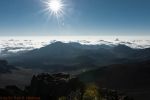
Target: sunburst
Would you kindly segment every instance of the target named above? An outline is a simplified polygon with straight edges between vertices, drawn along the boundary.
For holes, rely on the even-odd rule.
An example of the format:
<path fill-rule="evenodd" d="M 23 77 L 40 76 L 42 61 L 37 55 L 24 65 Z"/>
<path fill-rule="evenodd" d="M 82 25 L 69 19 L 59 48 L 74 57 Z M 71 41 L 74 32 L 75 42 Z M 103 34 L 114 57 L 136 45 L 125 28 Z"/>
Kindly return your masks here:
<path fill-rule="evenodd" d="M 64 14 L 65 2 L 64 4 L 63 0 L 46 0 L 44 3 L 46 7 L 45 11 L 49 13 L 50 13 L 51 16 L 56 16 L 57 18 L 63 16 Z"/>

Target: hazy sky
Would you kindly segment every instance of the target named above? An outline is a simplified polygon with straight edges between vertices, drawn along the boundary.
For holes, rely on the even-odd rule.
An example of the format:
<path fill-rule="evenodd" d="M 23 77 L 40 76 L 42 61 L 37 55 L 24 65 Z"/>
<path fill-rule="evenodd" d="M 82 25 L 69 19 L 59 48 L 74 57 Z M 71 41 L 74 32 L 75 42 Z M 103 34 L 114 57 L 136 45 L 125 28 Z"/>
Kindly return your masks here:
<path fill-rule="evenodd" d="M 65 13 L 64 16 L 59 19 L 59 25 L 57 19 L 53 16 L 48 16 L 50 15 L 45 13 L 47 12 L 41 12 L 45 9 L 45 5 L 42 2 L 45 0 L 0 0 L 0 35 L 7 35 L 11 36 L 12 35 L 38 35 L 36 36 L 43 35 L 150 35 L 150 0 L 64 0 L 67 5 L 64 10 Z"/>

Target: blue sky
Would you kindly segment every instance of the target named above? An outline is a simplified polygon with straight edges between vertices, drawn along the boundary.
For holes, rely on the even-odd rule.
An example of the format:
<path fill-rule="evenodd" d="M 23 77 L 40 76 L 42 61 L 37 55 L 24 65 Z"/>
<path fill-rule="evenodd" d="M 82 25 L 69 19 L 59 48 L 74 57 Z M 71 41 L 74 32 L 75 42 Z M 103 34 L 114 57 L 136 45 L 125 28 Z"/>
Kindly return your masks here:
<path fill-rule="evenodd" d="M 41 11 L 46 8 L 45 7 L 41 0 L 0 0 L 0 35 L 13 36 L 36 35 L 36 36 L 45 35 L 121 35 L 150 35 L 150 0 L 63 0 L 69 5 L 64 9 L 65 15 L 59 19 L 60 21 L 59 25 L 57 19 L 53 17 L 55 16 L 50 16 Z"/>

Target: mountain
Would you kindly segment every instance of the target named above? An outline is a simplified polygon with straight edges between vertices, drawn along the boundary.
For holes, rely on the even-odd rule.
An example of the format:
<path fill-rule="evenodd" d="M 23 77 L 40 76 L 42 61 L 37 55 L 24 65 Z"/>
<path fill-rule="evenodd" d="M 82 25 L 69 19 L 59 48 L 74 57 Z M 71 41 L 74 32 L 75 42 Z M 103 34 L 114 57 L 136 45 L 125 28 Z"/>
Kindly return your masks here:
<path fill-rule="evenodd" d="M 123 90 L 127 92 L 128 92 L 128 94 L 136 98 L 134 99 L 137 100 L 148 100 L 148 98 L 150 99 L 150 65 L 150 61 L 145 61 L 141 62 L 132 64 L 115 64 L 107 66 L 101 67 L 101 68 L 90 71 L 88 71 L 79 75 L 80 79 L 85 82 L 93 82 L 97 83 L 101 87 L 116 89 Z"/>
<path fill-rule="evenodd" d="M 114 64 L 119 63 L 129 63 L 142 61 L 150 59 L 150 49 L 134 49 L 124 45 L 111 46 L 107 45 L 83 45 L 79 43 L 74 42 L 66 43 L 59 42 L 55 42 L 51 44 L 46 46 L 39 49 L 36 49 L 25 53 L 19 54 L 19 55 L 6 58 L 6 59 L 14 65 L 19 66 L 36 68 L 40 68 L 48 70 L 59 71 L 68 71 L 72 70 L 83 69 L 94 68 L 106 65 Z"/>
<path fill-rule="evenodd" d="M 57 69 L 57 65 L 59 67 L 63 67 L 67 70 L 68 69 L 69 71 L 69 67 L 73 66 L 75 68 L 74 66 L 78 67 L 79 66 L 83 66 L 87 67 L 87 65 L 95 65 L 93 64 L 96 59 L 99 59 L 100 62 L 102 58 L 109 58 L 105 56 L 108 56 L 112 54 L 110 52 L 104 48 L 102 48 L 104 46 L 99 47 L 98 45 L 92 45 L 90 46 L 86 45 L 82 45 L 78 43 L 68 43 L 56 42 L 44 47 L 43 47 L 39 49 L 36 49 L 20 55 L 14 56 L 7 58 L 6 59 L 13 64 L 18 65 L 16 66 L 20 65 L 36 67 L 49 68 L 52 66 L 53 68 Z M 100 58 L 97 58 L 98 57 Z M 91 62 L 92 61 L 94 62 Z"/>

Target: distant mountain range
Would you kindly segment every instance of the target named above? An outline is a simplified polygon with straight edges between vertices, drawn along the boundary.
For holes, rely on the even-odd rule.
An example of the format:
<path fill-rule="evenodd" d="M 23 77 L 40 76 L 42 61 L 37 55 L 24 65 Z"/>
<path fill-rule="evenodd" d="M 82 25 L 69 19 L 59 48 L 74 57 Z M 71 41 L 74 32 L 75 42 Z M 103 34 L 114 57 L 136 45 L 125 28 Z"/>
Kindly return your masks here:
<path fill-rule="evenodd" d="M 55 71 L 64 71 L 81 70 L 95 68 L 100 67 L 105 65 L 116 64 L 123 64 L 130 63 L 139 62 L 147 60 L 150 60 L 150 48 L 144 49 L 134 49 L 129 47 L 125 45 L 119 45 L 113 46 L 107 45 L 101 44 L 103 45 L 90 45 L 82 44 L 75 42 L 66 43 L 60 42 L 55 42 L 51 44 L 46 46 L 39 49 L 35 49 L 25 53 L 22 53 L 18 55 L 6 58 L 10 63 L 16 65 L 16 66 L 20 66 L 32 68 L 38 68 Z"/>
<path fill-rule="evenodd" d="M 73 42 L 77 42 L 81 44 L 92 45 L 103 45 L 101 44 L 108 45 L 112 45 L 116 46 L 116 45 L 120 44 L 128 46 L 132 48 L 141 48 L 139 49 L 149 48 L 150 46 L 150 42 L 149 37 L 135 37 L 137 36 L 132 37 L 128 37 L 126 36 L 122 37 L 116 36 L 118 37 L 113 36 L 109 36 L 105 37 L 101 36 L 76 36 L 70 37 L 64 36 L 60 36 L 52 37 L 54 36 L 48 37 L 49 36 L 44 37 L 40 36 L 40 37 L 33 36 L 35 37 L 29 36 L 31 37 L 0 37 L 0 55 L 3 56 L 10 56 L 14 54 L 15 56 L 18 53 L 26 52 L 31 50 L 43 47 L 57 41 L 61 41 L 65 43 Z"/>

